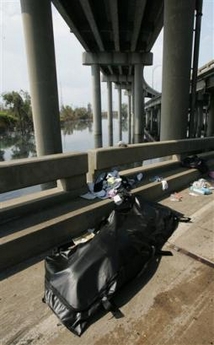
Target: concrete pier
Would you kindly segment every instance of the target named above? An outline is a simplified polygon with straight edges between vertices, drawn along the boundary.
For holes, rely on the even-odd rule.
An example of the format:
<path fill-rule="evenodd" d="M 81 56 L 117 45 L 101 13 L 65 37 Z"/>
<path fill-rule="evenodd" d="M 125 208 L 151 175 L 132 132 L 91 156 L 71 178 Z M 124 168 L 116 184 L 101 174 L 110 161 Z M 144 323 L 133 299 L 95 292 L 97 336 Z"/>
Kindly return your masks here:
<path fill-rule="evenodd" d="M 107 111 L 108 117 L 108 145 L 111 146 L 113 145 L 113 116 L 112 99 L 112 83 L 109 79 L 107 82 L 108 101 L 108 113 Z"/>
<path fill-rule="evenodd" d="M 161 140 L 182 139 L 187 138 L 187 121 L 189 102 L 190 78 L 190 74 L 192 51 L 193 28 L 195 1 L 193 0 L 188 1 L 184 0 L 166 0 L 164 3 L 164 31 L 163 54 L 163 68 L 162 91 L 161 125 Z"/>
<path fill-rule="evenodd" d="M 51 4 L 50 0 L 45 0 L 41 3 L 36 0 L 21 0 L 21 6 L 24 29 L 24 33 L 26 45 L 29 76 L 31 96 L 33 116 L 37 154 L 39 156 L 57 153 L 61 153 L 62 151 L 59 111 L 56 70 L 53 31 L 51 8 Z"/>
<path fill-rule="evenodd" d="M 95 148 L 102 147 L 102 131 L 101 104 L 101 96 L 100 75 L 100 69 L 98 64 L 93 64 L 92 66 L 91 64 L 92 84 L 92 92 L 93 100 L 92 105 L 93 109 L 94 135 L 94 146 Z"/>

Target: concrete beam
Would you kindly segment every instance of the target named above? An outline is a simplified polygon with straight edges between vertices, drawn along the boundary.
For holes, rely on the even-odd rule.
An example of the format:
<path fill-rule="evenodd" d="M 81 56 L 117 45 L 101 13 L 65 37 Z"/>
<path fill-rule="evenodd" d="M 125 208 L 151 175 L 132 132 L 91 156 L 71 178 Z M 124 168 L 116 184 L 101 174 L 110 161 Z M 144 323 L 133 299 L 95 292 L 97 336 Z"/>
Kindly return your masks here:
<path fill-rule="evenodd" d="M 112 75 L 108 76 L 104 75 L 102 77 L 102 82 L 108 82 L 108 81 L 116 83 L 122 83 L 120 82 L 128 83 L 133 82 L 133 76 L 119 75 Z"/>
<path fill-rule="evenodd" d="M 132 85 L 130 84 L 115 84 L 115 89 L 120 89 L 131 90 L 132 89 Z"/>
<path fill-rule="evenodd" d="M 82 59 L 82 64 L 85 65 L 92 65 L 96 64 L 101 65 L 134 65 L 138 64 L 145 65 L 152 65 L 153 61 L 153 55 L 151 52 L 143 53 L 131 53 L 129 52 L 125 53 L 115 52 L 107 53 L 103 52 L 95 53 L 83 52 Z"/>

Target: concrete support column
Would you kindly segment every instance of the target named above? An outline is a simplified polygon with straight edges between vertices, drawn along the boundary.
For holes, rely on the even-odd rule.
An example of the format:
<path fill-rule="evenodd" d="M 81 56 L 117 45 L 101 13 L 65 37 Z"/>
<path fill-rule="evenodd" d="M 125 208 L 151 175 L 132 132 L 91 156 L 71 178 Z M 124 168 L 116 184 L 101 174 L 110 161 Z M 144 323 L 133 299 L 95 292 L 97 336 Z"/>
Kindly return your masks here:
<path fill-rule="evenodd" d="M 93 102 L 92 100 L 93 114 L 94 134 L 94 146 L 95 148 L 102 147 L 102 126 L 101 105 L 101 95 L 100 76 L 100 72 L 99 65 L 97 64 L 93 64 L 92 66 L 91 64 L 92 82 L 92 96 Z"/>
<path fill-rule="evenodd" d="M 122 119 L 121 104 L 121 88 L 122 87 L 118 86 L 118 133 L 119 141 L 122 140 Z"/>
<path fill-rule="evenodd" d="M 196 136 L 197 138 L 201 137 L 201 133 L 203 125 L 203 101 L 198 101 L 197 107 L 196 109 L 197 119 Z"/>
<path fill-rule="evenodd" d="M 148 108 L 146 111 L 145 121 L 145 125 L 146 129 L 149 129 L 149 125 L 150 111 Z"/>
<path fill-rule="evenodd" d="M 129 90 L 128 95 L 128 143 L 131 144 L 131 93 Z"/>
<path fill-rule="evenodd" d="M 137 63 L 134 67 L 134 92 L 135 96 L 134 105 L 135 109 L 134 110 L 135 118 L 134 139 L 134 143 L 139 143 L 143 142 L 144 134 L 144 106 L 143 85 L 143 65 Z"/>
<path fill-rule="evenodd" d="M 160 137 L 160 131 L 161 117 L 161 106 L 158 106 L 157 113 L 157 135 L 159 139 Z"/>
<path fill-rule="evenodd" d="M 108 144 L 109 146 L 113 146 L 113 119 L 112 102 L 112 82 L 108 80 L 107 82 L 108 100 Z"/>
<path fill-rule="evenodd" d="M 190 77 L 192 51 L 193 31 L 195 0 L 164 0 L 164 35 L 163 58 L 162 100 L 161 123 L 161 140 L 180 139 L 186 138 L 187 134 L 187 125 L 189 101 Z"/>
<path fill-rule="evenodd" d="M 131 142 L 133 145 L 134 141 L 134 137 L 135 121 L 135 95 L 134 91 L 135 87 L 134 86 L 134 82 L 132 85 L 132 107 L 131 122 Z"/>
<path fill-rule="evenodd" d="M 150 115 L 151 113 L 150 118 L 150 127 L 149 125 L 150 131 L 150 135 L 153 131 L 153 127 L 154 119 L 155 108 L 153 108 L 155 107 L 151 108 L 151 112 Z"/>
<path fill-rule="evenodd" d="M 207 127 L 207 136 L 214 136 L 214 90 L 210 95 L 210 103 L 208 116 Z"/>
<path fill-rule="evenodd" d="M 44 0 L 41 2 L 37 0 L 21 0 L 21 7 L 27 56 L 30 86 L 30 91 L 31 97 L 37 154 L 39 156 L 58 153 L 62 152 L 61 132 L 60 128 L 59 109 L 55 57 L 53 31 L 51 8 L 51 0 Z"/>

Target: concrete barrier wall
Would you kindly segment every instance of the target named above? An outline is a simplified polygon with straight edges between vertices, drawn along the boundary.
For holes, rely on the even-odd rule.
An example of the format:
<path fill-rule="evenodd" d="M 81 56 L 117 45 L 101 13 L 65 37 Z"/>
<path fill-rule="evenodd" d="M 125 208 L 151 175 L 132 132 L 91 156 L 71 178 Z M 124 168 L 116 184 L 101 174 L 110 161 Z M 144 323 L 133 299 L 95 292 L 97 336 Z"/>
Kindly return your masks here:
<path fill-rule="evenodd" d="M 102 148 L 94 150 L 89 150 L 89 171 L 88 178 L 89 180 L 93 179 L 94 175 L 97 171 L 108 170 L 112 167 L 117 166 L 131 164 L 137 162 L 142 162 L 149 159 L 159 158 L 168 156 L 177 155 L 188 155 L 214 150 L 214 137 L 209 137 L 207 138 L 199 139 L 195 139 L 175 140 L 158 142 L 137 144 L 130 145 L 127 147 L 122 147 Z"/>
<path fill-rule="evenodd" d="M 86 174 L 88 170 L 88 158 L 87 153 L 74 153 L 70 154 L 58 154 L 34 158 L 15 160 L 0 163 L 0 193 L 6 192 L 22 188 L 60 180 L 64 190 L 72 189 L 80 187 L 84 184 L 86 184 Z"/>
<path fill-rule="evenodd" d="M 155 158 L 159 158 L 174 155 L 186 154 L 185 155 L 214 150 L 214 136 L 209 138 L 184 140 L 176 140 L 160 142 L 146 143 L 129 145 L 128 147 L 124 148 L 119 147 L 103 148 L 91 150 L 85 153 L 58 154 L 36 158 L 14 160 L 0 163 L 0 193 L 6 192 L 22 188 L 60 180 L 63 191 L 69 191 L 86 186 L 86 175 L 93 177 L 96 171 L 108 170 L 116 166 L 120 166 Z"/>
<path fill-rule="evenodd" d="M 92 150 L 89 154 L 60 154 L 51 156 L 0 163 L 0 191 L 10 190 L 60 179 L 62 185 L 66 184 L 68 188 L 75 189 L 75 193 L 61 188 L 56 188 L 11 200 L 0 203 L 0 225 L 1 239 L 0 270 L 7 268 L 34 256 L 53 249 L 53 247 L 61 245 L 80 235 L 88 229 L 96 226 L 114 207 L 113 201 L 109 199 L 101 200 L 87 200 L 74 196 L 80 195 L 79 190 L 83 182 L 86 188 L 86 174 L 89 170 L 88 159 L 91 158 L 90 166 L 99 170 L 109 170 L 113 165 L 125 164 L 141 160 L 164 156 L 171 154 L 195 153 L 207 151 L 201 155 L 207 158 L 211 157 L 214 166 L 213 137 L 200 140 L 176 141 L 135 145 L 131 145 L 127 148 L 116 148 Z M 121 175 L 128 176 L 141 170 L 144 176 L 142 183 L 132 190 L 133 195 L 141 195 L 148 200 L 157 200 L 183 188 L 201 176 L 199 169 L 189 169 L 181 167 L 179 161 L 172 160 L 121 171 Z M 158 174 L 167 179 L 168 189 L 163 191 L 161 183 L 154 182 L 149 178 Z"/>

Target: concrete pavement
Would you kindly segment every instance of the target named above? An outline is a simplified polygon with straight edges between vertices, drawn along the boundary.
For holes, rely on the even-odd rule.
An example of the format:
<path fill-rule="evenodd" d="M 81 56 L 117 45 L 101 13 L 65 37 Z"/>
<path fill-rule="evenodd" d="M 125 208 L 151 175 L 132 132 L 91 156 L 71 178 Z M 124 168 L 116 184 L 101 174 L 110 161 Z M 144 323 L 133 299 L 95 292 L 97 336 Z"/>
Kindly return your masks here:
<path fill-rule="evenodd" d="M 115 299 L 125 317 L 116 320 L 110 313 L 104 313 L 92 324 L 80 338 L 74 335 L 65 328 L 51 311 L 48 306 L 42 303 L 44 280 L 44 262 L 42 256 L 29 261 L 5 272 L 1 275 L 0 290 L 0 345 L 28 344 L 37 345 L 117 345 L 145 345 L 210 345 L 214 344 L 214 310 L 213 306 L 214 272 L 214 194 L 193 196 L 189 195 L 189 190 L 185 189 L 179 192 L 183 198 L 181 202 L 171 201 L 169 197 L 160 202 L 192 218 L 191 223 L 181 223 L 176 231 L 164 247 L 173 251 L 173 257 L 163 257 L 159 262 L 153 261 L 147 273 L 137 278 L 121 290 Z"/>

